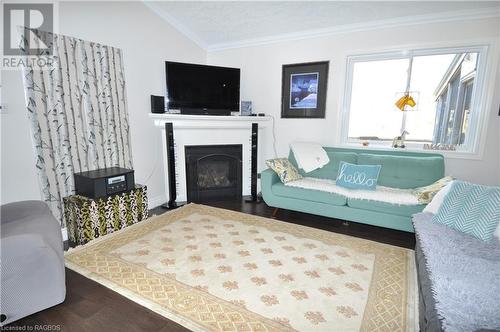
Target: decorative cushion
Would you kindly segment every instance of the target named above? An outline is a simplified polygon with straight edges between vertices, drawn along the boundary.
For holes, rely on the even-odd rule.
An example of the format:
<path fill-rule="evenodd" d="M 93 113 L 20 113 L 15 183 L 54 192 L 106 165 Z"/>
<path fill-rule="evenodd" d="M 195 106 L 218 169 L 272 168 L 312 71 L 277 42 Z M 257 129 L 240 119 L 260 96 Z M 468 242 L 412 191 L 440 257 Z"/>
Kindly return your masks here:
<path fill-rule="evenodd" d="M 423 211 L 424 212 L 435 214 L 437 213 L 450 189 L 454 181 L 451 181 L 436 193 L 428 205 L 427 204 Z"/>
<path fill-rule="evenodd" d="M 500 243 L 500 222 L 499 222 L 496 229 L 494 233 L 494 238 L 495 236 Z"/>
<path fill-rule="evenodd" d="M 452 181 L 453 181 L 453 177 L 447 176 L 429 185 L 417 188 L 413 192 L 419 201 L 420 204 L 426 204 L 430 203 L 435 195 L 445 186 Z"/>
<path fill-rule="evenodd" d="M 375 190 L 376 188 L 378 177 L 381 169 L 381 165 L 357 165 L 344 162 L 340 163 L 339 171 L 337 176 L 336 183 L 339 186 L 351 189 Z"/>
<path fill-rule="evenodd" d="M 461 181 L 454 181 L 440 208 L 437 213 L 432 219 L 435 222 L 441 223 L 467 234 L 469 234 L 484 241 L 490 241 L 500 220 L 500 187 L 492 187 L 473 184 Z"/>
<path fill-rule="evenodd" d="M 293 166 L 287 158 L 277 158 L 275 159 L 271 159 L 266 161 L 266 165 L 270 168 L 279 176 L 280 180 L 284 183 L 297 180 L 302 179 L 302 177 L 299 173 L 297 169 Z"/>

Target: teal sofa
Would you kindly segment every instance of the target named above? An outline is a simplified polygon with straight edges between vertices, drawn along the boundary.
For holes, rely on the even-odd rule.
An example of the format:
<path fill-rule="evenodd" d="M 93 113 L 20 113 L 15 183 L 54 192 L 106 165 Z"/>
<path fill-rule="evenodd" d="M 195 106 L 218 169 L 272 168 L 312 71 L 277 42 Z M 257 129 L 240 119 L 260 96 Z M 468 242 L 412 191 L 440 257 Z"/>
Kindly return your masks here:
<path fill-rule="evenodd" d="M 411 220 L 412 215 L 422 211 L 425 205 L 399 205 L 370 200 L 353 199 L 337 194 L 316 190 L 285 186 L 271 168 L 261 172 L 261 184 L 262 196 L 267 205 L 277 208 L 292 210 L 393 229 L 410 232 L 414 232 Z M 300 168 L 299 171 L 303 176 L 335 180 L 338 172 L 340 161 L 363 165 L 382 165 L 377 185 L 405 189 L 415 188 L 428 185 L 444 177 L 444 158 L 441 154 L 398 151 L 389 151 L 324 147 L 331 161 L 322 168 L 305 174 Z M 292 151 L 287 159 L 298 168 Z"/>

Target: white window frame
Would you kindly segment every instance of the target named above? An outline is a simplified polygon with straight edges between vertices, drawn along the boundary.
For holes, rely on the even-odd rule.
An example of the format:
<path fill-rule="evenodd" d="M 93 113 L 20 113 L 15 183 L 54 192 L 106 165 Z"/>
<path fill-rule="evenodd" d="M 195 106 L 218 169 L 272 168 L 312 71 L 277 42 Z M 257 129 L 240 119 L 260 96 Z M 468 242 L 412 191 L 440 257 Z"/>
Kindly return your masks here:
<path fill-rule="evenodd" d="M 476 68 L 476 76 L 474 84 L 475 85 L 472 97 L 471 109 L 479 111 L 473 111 L 469 120 L 468 131 L 463 145 L 459 146 L 456 151 L 436 151 L 423 149 L 423 143 L 416 143 L 408 142 L 405 150 L 424 152 L 438 152 L 448 156 L 469 159 L 478 159 L 482 158 L 482 152 L 484 148 L 485 135 L 486 123 L 490 112 L 491 98 L 487 95 L 493 88 L 487 89 L 489 83 L 491 86 L 491 73 L 496 71 L 487 69 L 492 61 L 491 56 L 491 45 L 485 44 L 466 46 L 454 47 L 442 47 L 416 48 L 385 52 L 370 53 L 347 56 L 345 80 L 345 85 L 342 108 L 340 115 L 340 146 L 360 147 L 359 140 L 348 138 L 351 99 L 353 78 L 354 64 L 360 62 L 404 59 L 413 56 L 438 55 L 455 53 L 478 53 Z M 370 141 L 369 148 L 395 150 L 391 146 L 391 141 Z"/>

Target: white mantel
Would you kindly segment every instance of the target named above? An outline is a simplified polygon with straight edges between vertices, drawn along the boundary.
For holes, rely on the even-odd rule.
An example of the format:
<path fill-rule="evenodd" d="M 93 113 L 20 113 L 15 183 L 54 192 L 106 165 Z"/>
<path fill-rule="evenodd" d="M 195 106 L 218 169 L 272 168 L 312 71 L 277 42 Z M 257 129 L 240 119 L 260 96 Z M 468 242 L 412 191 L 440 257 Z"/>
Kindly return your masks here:
<path fill-rule="evenodd" d="M 176 128 L 225 128 L 244 128 L 251 127 L 251 123 L 259 123 L 259 126 L 265 127 L 273 119 L 269 116 L 219 116 L 197 115 L 166 114 L 152 114 L 151 112 L 150 116 L 154 121 L 155 125 L 163 127 L 166 122 L 172 122 Z"/>
<path fill-rule="evenodd" d="M 154 121 L 155 126 L 162 130 L 163 163 L 165 172 L 165 190 L 166 198 L 169 199 L 168 184 L 168 161 L 166 152 L 165 123 L 172 122 L 174 135 L 177 198 L 177 202 L 183 202 L 187 201 L 185 158 L 185 146 L 194 145 L 209 145 L 242 144 L 242 195 L 250 195 L 251 159 L 251 143 L 250 145 L 252 123 L 259 123 L 258 152 L 258 171 L 262 170 L 264 166 L 264 156 L 268 155 L 266 152 L 272 142 L 270 132 L 272 118 L 268 116 L 218 116 L 167 114 L 150 114 L 150 118 Z"/>

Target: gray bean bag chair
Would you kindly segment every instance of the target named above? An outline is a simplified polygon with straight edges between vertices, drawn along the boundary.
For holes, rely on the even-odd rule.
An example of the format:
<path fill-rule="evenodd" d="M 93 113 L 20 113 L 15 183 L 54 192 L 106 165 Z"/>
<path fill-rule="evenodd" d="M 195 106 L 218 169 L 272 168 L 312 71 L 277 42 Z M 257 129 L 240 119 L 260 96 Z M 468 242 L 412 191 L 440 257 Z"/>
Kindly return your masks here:
<path fill-rule="evenodd" d="M 63 243 L 60 224 L 54 217 L 46 204 L 40 201 L 23 201 L 0 206 L 1 236 L 1 287 L 0 310 L 3 320 L 0 324 L 1 326 L 60 303 L 64 301 L 66 292 L 63 247 Z"/>

